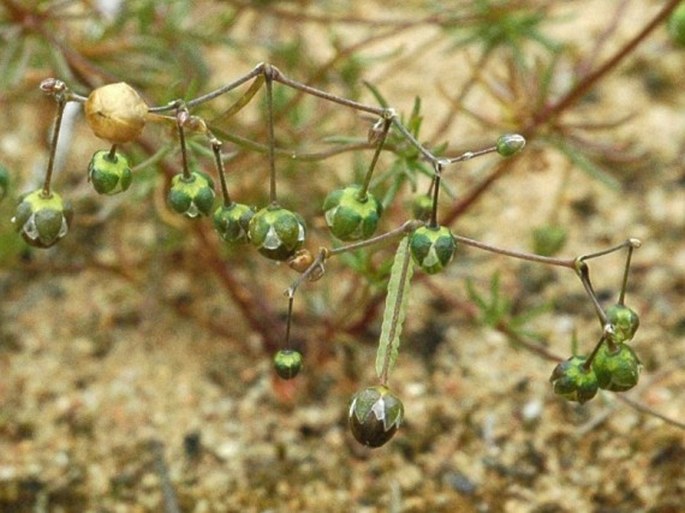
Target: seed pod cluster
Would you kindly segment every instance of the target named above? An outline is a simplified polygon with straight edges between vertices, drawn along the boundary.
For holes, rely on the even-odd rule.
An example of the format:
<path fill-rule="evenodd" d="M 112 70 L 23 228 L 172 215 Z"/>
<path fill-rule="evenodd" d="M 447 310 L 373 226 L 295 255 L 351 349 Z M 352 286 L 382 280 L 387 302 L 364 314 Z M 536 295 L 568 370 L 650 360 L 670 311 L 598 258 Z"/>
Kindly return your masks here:
<path fill-rule="evenodd" d="M 592 368 L 586 368 L 587 356 L 574 356 L 556 365 L 550 378 L 553 388 L 554 393 L 571 401 L 583 403 L 593 398 L 596 394 L 598 390 L 598 380 L 596 375 Z"/>
<path fill-rule="evenodd" d="M 198 171 L 194 171 L 190 173 L 190 177 L 186 177 L 183 173 L 179 173 L 172 178 L 171 184 L 167 198 L 169 204 L 174 211 L 189 218 L 196 218 L 201 215 L 208 216 L 212 210 L 215 196 L 213 180 L 205 173 Z"/>
<path fill-rule="evenodd" d="M 352 434 L 358 442 L 369 447 L 376 448 L 381 446 L 388 442 L 394 435 L 402 422 L 404 414 L 404 407 L 399 398 L 383 385 L 378 385 L 365 388 L 356 394 L 352 399 L 349 410 L 348 421 Z"/>
<path fill-rule="evenodd" d="M 109 150 L 99 150 L 92 157 L 88 167 L 88 177 L 94 188 L 100 194 L 105 194 L 112 195 L 126 190 L 130 187 L 132 180 L 132 173 L 127 159 L 122 155 L 118 153 L 111 154 Z"/>
<path fill-rule="evenodd" d="M 41 188 L 20 197 L 14 216 L 11 220 L 17 230 L 28 244 L 40 248 L 47 248 L 52 246 L 67 234 L 72 220 L 73 212 L 70 204 L 62 200 L 61 196 L 54 192 L 46 194 Z"/>
<path fill-rule="evenodd" d="M 328 194 L 323 203 L 324 216 L 327 224 L 333 235 L 342 241 L 351 241 L 369 238 L 376 231 L 382 211 L 382 204 L 370 193 L 366 193 L 360 198 L 361 187 L 357 185 L 353 185 L 336 190 Z"/>
<path fill-rule="evenodd" d="M 249 223 L 255 213 L 250 207 L 244 204 L 234 202 L 229 205 L 222 205 L 215 210 L 213 217 L 213 223 L 217 232 L 224 241 L 230 243 L 240 243 L 248 241 L 248 235 Z"/>
<path fill-rule="evenodd" d="M 456 244 L 449 228 L 444 226 L 438 227 L 425 226 L 419 228 L 411 235 L 410 242 L 410 249 L 413 260 L 420 267 L 428 274 L 435 274 L 441 271 L 445 266 L 449 264 L 453 257 L 456 249 Z"/>
<path fill-rule="evenodd" d="M 293 349 L 282 349 L 275 354 L 273 361 L 276 372 L 282 379 L 288 380 L 296 377 L 302 368 L 303 360 L 302 354 L 298 351 Z"/>
<path fill-rule="evenodd" d="M 274 260 L 284 261 L 293 256 L 304 244 L 306 229 L 304 221 L 301 216 L 276 204 L 273 204 L 258 211 L 250 220 L 248 233 L 250 240 L 262 255 Z"/>

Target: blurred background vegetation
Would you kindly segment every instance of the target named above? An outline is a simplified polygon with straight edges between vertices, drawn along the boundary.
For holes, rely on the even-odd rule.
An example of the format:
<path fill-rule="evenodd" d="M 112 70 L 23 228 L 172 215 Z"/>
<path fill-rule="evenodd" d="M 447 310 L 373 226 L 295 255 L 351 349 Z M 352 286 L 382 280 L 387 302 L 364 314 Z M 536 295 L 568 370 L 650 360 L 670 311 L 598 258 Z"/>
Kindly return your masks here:
<path fill-rule="evenodd" d="M 89 272 L 104 286 L 122 283 L 159 303 L 181 323 L 188 322 L 242 359 L 207 371 L 229 390 L 233 373 L 264 360 L 281 344 L 287 303 L 281 292 L 297 275 L 260 257 L 252 248 L 222 246 L 206 221 L 192 223 L 173 217 L 163 203 L 169 175 L 178 172 L 181 160 L 172 130 L 149 125 L 140 141 L 122 148 L 137 167 L 132 190 L 113 198 L 96 197 L 85 180 L 90 154 L 106 146 L 87 130 L 79 107 L 69 112 L 54 187 L 75 204 L 76 217 L 70 235 L 49 251 L 28 249 L 9 224 L 17 195 L 41 184 L 55 104 L 38 91 L 44 77 L 59 77 L 81 95 L 102 84 L 126 80 L 153 105 L 191 98 L 243 76 L 259 62 L 270 62 L 291 78 L 360 102 L 393 106 L 422 144 L 448 156 L 490 145 L 501 133 L 522 132 L 529 142 L 524 153 L 512 161 L 487 157 L 449 170 L 439 218 L 455 232 L 496 244 L 546 254 L 579 255 L 637 236 L 647 243 L 637 254 L 628 296 L 642 316 L 644 336 L 638 348 L 649 373 L 665 380 L 668 391 L 684 380 L 678 372 L 685 357 L 682 300 L 685 283 L 683 233 L 685 226 L 685 123 L 683 119 L 683 48 L 667 33 L 666 16 L 678 2 L 501 0 L 404 2 L 390 6 L 381 2 L 237 1 L 0 1 L 0 161 L 11 173 L 9 196 L 0 205 L 0 279 L 8 297 L 18 301 L 25 286 Z M 569 355 L 573 344 L 592 345 L 598 333 L 592 309 L 572 275 L 462 249 L 446 273 L 433 279 L 418 278 L 404 350 L 431 369 L 439 368 L 441 351 L 450 351 L 454 326 L 485 338 L 493 332 L 514 346 L 533 350 L 519 360 L 519 374 L 502 378 L 509 383 L 533 374 L 544 383 L 546 358 Z M 393 246 L 352 254 L 331 262 L 322 281 L 304 287 L 298 295 L 293 337 L 306 354 L 309 397 L 323 397 L 334 381 L 356 383 L 372 375 L 367 359 L 376 341 Z M 331 189 L 360 180 L 373 153 L 366 136 L 374 118 L 275 84 L 277 165 L 281 203 L 307 219 L 310 251 L 332 244 L 319 208 Z M 196 110 L 224 140 L 231 195 L 241 202 L 262 207 L 268 199 L 267 126 L 263 92 L 234 117 L 224 113 L 247 89 L 246 85 Z M 430 187 L 429 170 L 414 147 L 392 133 L 371 188 L 387 207 L 380 229 L 389 230 L 411 217 L 410 201 Z M 136 327 L 148 313 L 124 300 L 106 319 L 94 318 L 81 330 L 94 331 L 99 355 L 105 357 L 124 330 Z M 620 286 L 621 259 L 611 257 L 596 268 L 601 298 L 612 302 Z M 6 322 L 11 310 L 3 310 L 0 349 L 9 354 L 22 348 L 22 335 Z M 192 139 L 193 158 L 209 171 L 213 162 L 204 138 Z M 14 430 L 8 409 L 0 420 L 0 435 Z M 432 433 L 406 444 L 420 454 Z M 461 367 L 480 365 L 467 350 Z M 543 371 L 525 367 L 528 357 L 537 360 Z"/>

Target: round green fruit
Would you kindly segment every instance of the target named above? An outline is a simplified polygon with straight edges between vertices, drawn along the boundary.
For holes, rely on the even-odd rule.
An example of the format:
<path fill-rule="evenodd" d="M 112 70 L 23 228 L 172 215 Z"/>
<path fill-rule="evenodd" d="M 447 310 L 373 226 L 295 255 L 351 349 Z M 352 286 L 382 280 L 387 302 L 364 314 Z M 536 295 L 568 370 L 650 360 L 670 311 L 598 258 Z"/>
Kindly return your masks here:
<path fill-rule="evenodd" d="M 625 305 L 615 304 L 608 308 L 606 312 L 607 320 L 613 327 L 613 333 L 610 335 L 614 343 L 621 343 L 631 340 L 634 336 L 639 326 L 640 321 L 637 313 Z"/>
<path fill-rule="evenodd" d="M 46 248 L 53 246 L 68 233 L 73 215 L 71 205 L 63 200 L 57 193 L 53 192 L 46 195 L 42 189 L 38 189 L 21 197 L 11 222 L 15 225 L 15 229 L 19 232 L 27 243 L 35 247 Z"/>
<path fill-rule="evenodd" d="M 260 210 L 250 219 L 248 233 L 249 239 L 262 255 L 274 260 L 283 261 L 294 255 L 304 244 L 306 229 L 304 221 L 299 215 L 274 204 Z"/>
<path fill-rule="evenodd" d="M 247 242 L 248 238 L 249 223 L 254 215 L 254 211 L 249 206 L 235 202 L 228 205 L 222 205 L 215 210 L 213 217 L 213 223 L 217 232 L 224 241 L 231 243 Z"/>
<path fill-rule="evenodd" d="M 616 392 L 626 391 L 632 388 L 638 383 L 642 365 L 639 359 L 631 347 L 623 343 L 617 344 L 612 349 L 608 343 L 604 342 L 593 359 L 592 368 L 597 377 L 598 385 L 600 388 Z"/>
<path fill-rule="evenodd" d="M 88 177 L 94 188 L 100 194 L 105 194 L 112 195 L 126 190 L 130 187 L 133 175 L 127 160 L 123 155 L 116 153 L 112 156 L 109 150 L 101 150 L 94 153 L 88 167 Z"/>
<path fill-rule="evenodd" d="M 348 420 L 352 434 L 359 443 L 374 448 L 380 447 L 389 441 L 394 435 L 402 422 L 404 414 L 404 408 L 400 399 L 384 386 L 380 385 L 366 388 L 355 394 L 350 404 Z"/>
<path fill-rule="evenodd" d="M 522 150 L 526 143 L 525 138 L 519 134 L 506 134 L 499 137 L 496 143 L 496 150 L 498 154 L 504 157 L 509 157 L 514 155 Z"/>
<path fill-rule="evenodd" d="M 298 351 L 291 349 L 282 349 L 276 353 L 273 360 L 276 373 L 282 378 L 287 380 L 293 378 L 298 375 L 302 367 L 303 361 L 302 354 Z"/>
<path fill-rule="evenodd" d="M 196 218 L 201 215 L 208 216 L 212 209 L 215 197 L 214 186 L 212 179 L 204 173 L 197 171 L 192 171 L 189 178 L 181 173 L 176 175 L 172 178 L 171 185 L 168 194 L 167 199 L 170 206 L 174 211 L 189 218 Z"/>
<path fill-rule="evenodd" d="M 332 234 L 339 239 L 345 241 L 351 241 L 369 238 L 376 231 L 382 211 L 382 206 L 371 193 L 366 193 L 362 199 L 359 195 L 361 189 L 357 184 L 330 192 L 324 201 L 323 208 L 325 220 Z"/>
<path fill-rule="evenodd" d="M 438 227 L 424 226 L 415 230 L 410 239 L 410 249 L 414 262 L 428 274 L 434 274 L 440 272 L 452 260 L 456 248 L 456 244 L 450 230 L 444 226 Z"/>
<path fill-rule="evenodd" d="M 585 364 L 587 360 L 587 356 L 574 356 L 556 365 L 550 378 L 553 388 L 554 393 L 571 401 L 578 402 L 582 404 L 591 399 L 596 395 L 598 388 L 598 379 L 591 367 L 586 369 Z"/>

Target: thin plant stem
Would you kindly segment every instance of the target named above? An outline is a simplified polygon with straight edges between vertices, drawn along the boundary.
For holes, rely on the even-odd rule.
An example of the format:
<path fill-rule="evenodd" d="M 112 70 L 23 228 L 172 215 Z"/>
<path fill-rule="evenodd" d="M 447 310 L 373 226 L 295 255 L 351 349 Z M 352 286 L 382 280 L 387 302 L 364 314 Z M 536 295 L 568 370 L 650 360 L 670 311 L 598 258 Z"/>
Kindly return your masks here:
<path fill-rule="evenodd" d="M 606 334 L 603 334 L 599 341 L 595 346 L 593 350 L 584 362 L 583 361 L 582 367 L 586 372 L 591 370 L 592 363 L 594 360 L 602 345 L 606 340 L 611 340 L 607 338 Z"/>
<path fill-rule="evenodd" d="M 265 64 L 260 63 L 251 71 L 245 75 L 230 83 L 206 94 L 189 101 L 185 104 L 188 109 L 193 108 L 216 98 L 238 87 L 253 78 L 263 73 Z M 149 108 L 147 112 L 156 113 L 174 110 L 177 106 L 176 102 L 172 102 L 168 104 L 161 106 Z"/>
<path fill-rule="evenodd" d="M 507 249 L 500 248 L 486 243 L 458 235 L 453 235 L 453 239 L 458 242 L 480 249 L 494 253 L 519 259 L 529 261 L 573 269 L 576 269 L 576 259 L 550 257 Z"/>
<path fill-rule="evenodd" d="M 301 83 L 288 78 L 279 70 L 273 66 L 270 66 L 272 79 L 278 82 L 317 97 L 345 106 L 350 107 L 356 110 L 367 112 L 379 116 L 384 116 L 386 109 L 368 105 L 345 98 L 330 93 Z"/>
<path fill-rule="evenodd" d="M 607 327 L 610 326 L 606 314 L 601 306 L 592 286 L 589 274 L 589 266 L 580 258 L 576 260 L 576 272 L 593 304 L 603 329 L 606 331 Z"/>
<path fill-rule="evenodd" d="M 267 114 L 268 138 L 268 155 L 270 179 L 270 200 L 272 204 L 277 204 L 277 190 L 274 146 L 275 146 L 274 126 L 273 103 L 273 84 L 274 68 L 266 64 L 264 71 L 266 88 Z"/>
<path fill-rule="evenodd" d="M 419 151 L 430 163 L 434 165 L 439 160 L 436 156 L 422 145 L 414 136 L 400 121 L 395 115 L 392 119 L 395 126 L 400 132 L 412 145 L 416 147 Z"/>
<path fill-rule="evenodd" d="M 335 256 L 347 252 L 378 244 L 388 240 L 414 231 L 419 227 L 424 225 L 424 221 L 412 220 L 407 221 L 397 228 L 385 233 L 369 239 L 340 247 L 327 250 L 327 254 L 326 257 Z"/>
<path fill-rule="evenodd" d="M 286 321 L 286 331 L 284 341 L 283 343 L 285 348 L 289 347 L 290 336 L 291 330 L 292 321 L 292 317 L 294 298 L 294 292 L 288 295 L 288 309 Z"/>
<path fill-rule="evenodd" d="M 192 175 L 189 169 L 186 140 L 185 135 L 184 123 L 188 116 L 188 111 L 183 107 L 181 103 L 177 102 L 177 107 L 176 121 L 182 160 L 182 171 L 184 180 L 189 181 L 192 179 Z"/>
<path fill-rule="evenodd" d="M 446 159 L 449 164 L 452 164 L 469 160 L 484 155 L 498 151 L 496 146 L 491 146 L 489 147 L 475 151 L 469 151 L 465 152 L 459 156 Z"/>
<path fill-rule="evenodd" d="M 626 260 L 620 293 L 618 303 L 620 305 L 624 305 L 625 301 L 625 295 L 627 287 L 630 267 L 633 252 L 636 247 L 639 247 L 639 243 L 637 246 L 634 244 L 629 244 L 628 248 Z"/>
<path fill-rule="evenodd" d="M 116 157 L 117 144 L 112 144 L 112 145 L 108 154 L 107 157 L 108 160 L 113 161 L 117 158 Z"/>
<path fill-rule="evenodd" d="M 363 202 L 366 199 L 368 190 L 375 167 L 377 163 L 392 122 L 391 119 L 385 119 L 383 121 L 382 130 L 371 161 L 361 188 L 356 198 Z"/>
<path fill-rule="evenodd" d="M 68 100 L 65 94 L 58 94 L 57 97 L 58 106 L 54 125 L 48 162 L 42 192 L 43 197 L 48 198 L 52 196 L 51 189 L 50 187 L 53 174 L 55 160 L 58 141 L 65 107 Z"/>
<path fill-rule="evenodd" d="M 604 256 L 628 247 L 635 248 L 640 247 L 641 241 L 635 238 L 631 238 L 615 246 L 596 252 L 580 256 L 578 259 L 580 261 L 584 261 L 599 257 Z"/>
<path fill-rule="evenodd" d="M 233 203 L 229 195 L 223 162 L 221 154 L 222 142 L 213 136 L 210 136 L 211 145 L 214 156 L 216 169 L 219 176 L 222 193 L 224 207 L 229 207 Z"/>
<path fill-rule="evenodd" d="M 443 168 L 441 162 L 435 162 L 434 165 L 435 176 L 433 177 L 432 184 L 432 195 L 433 193 L 431 215 L 428 227 L 433 228 L 438 228 L 437 215 L 440 186 L 441 182 L 442 170 Z"/>

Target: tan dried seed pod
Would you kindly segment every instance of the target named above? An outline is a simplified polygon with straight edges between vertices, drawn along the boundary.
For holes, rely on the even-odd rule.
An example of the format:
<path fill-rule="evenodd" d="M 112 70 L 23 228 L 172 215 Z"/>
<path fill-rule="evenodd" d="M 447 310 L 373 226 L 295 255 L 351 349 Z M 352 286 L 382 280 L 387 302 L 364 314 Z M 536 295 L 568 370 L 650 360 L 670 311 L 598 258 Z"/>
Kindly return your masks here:
<path fill-rule="evenodd" d="M 124 143 L 136 139 L 144 127 L 148 108 L 145 102 L 135 90 L 124 82 L 104 85 L 92 91 L 85 103 L 85 113 L 87 121 L 96 136 L 114 143 Z"/>

